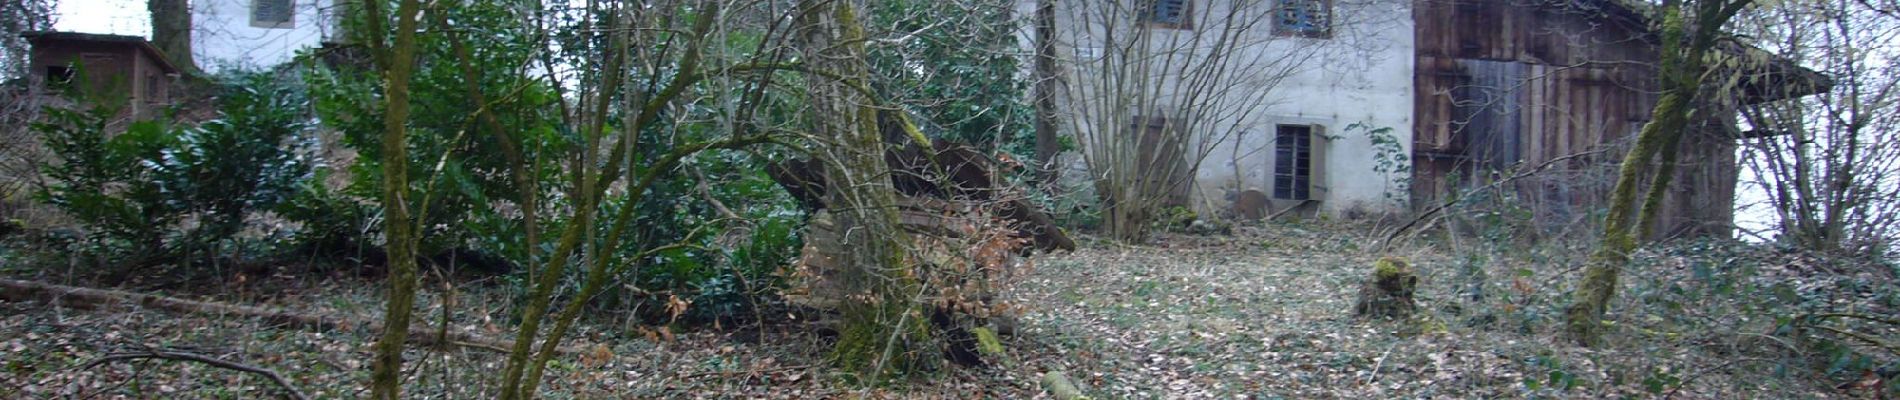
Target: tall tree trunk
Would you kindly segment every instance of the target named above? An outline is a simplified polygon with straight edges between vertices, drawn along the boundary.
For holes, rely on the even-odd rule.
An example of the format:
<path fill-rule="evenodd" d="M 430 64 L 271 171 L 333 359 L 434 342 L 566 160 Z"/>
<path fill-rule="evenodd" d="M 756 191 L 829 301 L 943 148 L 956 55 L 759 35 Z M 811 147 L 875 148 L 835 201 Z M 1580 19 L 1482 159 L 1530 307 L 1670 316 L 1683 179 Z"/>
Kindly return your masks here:
<path fill-rule="evenodd" d="M 1036 56 L 1034 61 L 1033 92 L 1036 117 L 1034 123 L 1035 135 L 1034 162 L 1039 176 L 1045 184 L 1053 184 L 1059 177 L 1059 169 L 1056 165 L 1060 150 L 1059 113 L 1055 96 L 1063 90 L 1059 86 L 1057 64 L 1055 17 L 1055 0 L 1037 0 L 1034 20 Z"/>
<path fill-rule="evenodd" d="M 1599 247 L 1589 259 L 1581 283 L 1575 290 L 1573 303 L 1567 310 L 1567 331 L 1579 342 L 1586 345 L 1593 344 L 1600 335 L 1601 319 L 1614 293 L 1620 271 L 1628 262 L 1629 254 L 1635 250 L 1641 234 L 1633 227 L 1649 224 L 1635 224 L 1632 217 L 1637 213 L 1636 197 L 1637 189 L 1646 175 L 1654 175 L 1649 163 L 1665 146 L 1666 136 L 1683 128 L 1689 99 L 1679 93 L 1664 93 L 1652 113 L 1652 120 L 1640 131 L 1636 144 L 1626 155 L 1620 167 L 1619 177 L 1611 195 L 1611 205 Z M 1662 197 L 1661 185 L 1651 186 L 1650 197 Z M 1653 217 L 1646 212 L 1643 217 Z"/>
<path fill-rule="evenodd" d="M 1566 332 L 1581 345 L 1595 345 L 1602 333 L 1602 318 L 1615 291 L 1619 274 L 1642 237 L 1653 229 L 1675 168 L 1675 152 L 1692 116 L 1697 114 L 1697 98 L 1706 70 L 1706 60 L 1727 21 L 1753 0 L 1692 0 L 1687 4 L 1674 0 L 1661 4 L 1659 77 L 1662 93 L 1652 112 L 1652 118 L 1643 128 L 1621 164 L 1617 182 L 1612 192 L 1601 243 L 1589 260 L 1581 281 L 1572 294 L 1573 302 L 1566 310 Z M 1637 203 L 1637 190 L 1646 180 L 1649 184 L 1642 202 Z"/>
<path fill-rule="evenodd" d="M 152 31 L 151 43 L 184 73 L 195 74 L 199 71 L 193 59 L 191 40 L 192 29 L 190 7 L 187 0 L 146 0 Z"/>
<path fill-rule="evenodd" d="M 55 7 L 54 0 L 0 0 L 0 64 L 5 66 L 4 70 L 0 70 L 0 76 L 11 77 L 25 76 L 29 72 L 27 66 L 30 61 L 30 45 L 20 34 L 28 32 L 49 29 L 51 25 L 51 16 Z"/>
<path fill-rule="evenodd" d="M 382 138 L 383 205 L 385 209 L 386 250 L 389 270 L 383 334 L 377 343 L 371 382 L 371 397 L 375 399 L 400 399 L 402 359 L 417 288 L 416 242 L 415 223 L 410 210 L 406 132 L 409 115 L 410 80 L 415 62 L 417 20 L 420 7 L 419 0 L 402 0 L 397 7 L 396 29 L 393 43 L 385 45 L 383 39 L 381 0 L 366 0 L 362 6 L 372 37 L 371 45 L 384 79 L 384 132 Z"/>
<path fill-rule="evenodd" d="M 831 79 L 815 77 L 807 80 L 815 134 L 821 136 L 815 152 L 825 164 L 828 192 L 825 201 L 841 237 L 841 247 L 850 249 L 838 277 L 842 290 L 844 322 L 838 343 L 831 356 L 838 365 L 868 381 L 877 381 L 893 372 L 930 361 L 934 353 L 912 348 L 915 343 L 925 343 L 929 333 L 918 304 L 918 283 L 905 266 L 908 237 L 899 229 L 896 203 L 884 157 L 884 144 L 878 128 L 874 99 L 870 97 L 864 47 L 865 35 L 854 0 L 806 0 L 799 2 L 796 38 L 802 57 L 812 70 Z"/>

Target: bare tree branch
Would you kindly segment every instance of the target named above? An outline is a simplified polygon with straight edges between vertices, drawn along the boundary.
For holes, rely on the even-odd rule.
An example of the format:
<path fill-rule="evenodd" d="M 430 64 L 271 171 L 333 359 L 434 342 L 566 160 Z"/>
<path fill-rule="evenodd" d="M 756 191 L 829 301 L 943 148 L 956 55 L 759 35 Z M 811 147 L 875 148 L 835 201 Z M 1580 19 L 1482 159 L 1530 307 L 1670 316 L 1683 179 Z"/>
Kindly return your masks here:
<path fill-rule="evenodd" d="M 149 359 L 158 359 L 195 362 L 215 367 L 260 375 L 270 380 L 282 388 L 290 398 L 301 400 L 308 399 L 307 395 L 274 370 L 216 358 L 196 353 L 169 350 L 153 349 L 147 349 L 143 351 L 112 353 L 83 365 L 79 369 L 83 370 L 92 368 L 102 364 L 118 361 Z"/>

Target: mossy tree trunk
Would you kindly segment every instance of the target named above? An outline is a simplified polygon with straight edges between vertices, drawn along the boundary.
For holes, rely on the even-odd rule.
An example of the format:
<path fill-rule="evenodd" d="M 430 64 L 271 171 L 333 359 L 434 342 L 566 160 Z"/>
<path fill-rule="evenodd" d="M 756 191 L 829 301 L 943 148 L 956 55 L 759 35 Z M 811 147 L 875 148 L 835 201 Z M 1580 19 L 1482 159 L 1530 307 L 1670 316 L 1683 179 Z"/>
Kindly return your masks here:
<path fill-rule="evenodd" d="M 522 322 L 501 378 L 502 399 L 534 399 L 548 364 L 559 351 L 566 334 L 585 309 L 588 302 L 604 290 L 617 272 L 609 267 L 621 264 L 620 247 L 629 241 L 623 239 L 635 220 L 634 207 L 618 207 L 613 214 L 600 214 L 603 196 L 617 181 L 627 185 L 620 195 L 622 204 L 638 204 L 655 184 L 673 173 L 685 159 L 703 151 L 744 148 L 777 140 L 770 132 L 737 131 L 723 139 L 675 145 L 667 153 L 648 160 L 630 161 L 636 132 L 657 122 L 668 105 L 678 103 L 692 86 L 708 78 L 702 58 L 711 33 L 722 14 L 720 1 L 701 1 L 697 7 L 679 57 L 673 65 L 674 77 L 655 92 L 641 94 L 642 99 L 617 100 L 630 67 L 628 48 L 639 47 L 631 8 L 609 9 L 603 13 L 619 17 L 601 22 L 613 27 L 605 59 L 600 61 L 603 82 L 577 97 L 589 99 L 579 119 L 587 124 L 588 139 L 578 150 L 581 167 L 576 169 L 579 204 L 553 250 L 544 254 L 521 315 Z M 556 291 L 572 266 L 586 266 L 579 291 L 557 309 L 554 303 Z M 620 104 L 623 123 L 618 130 L 609 130 L 610 106 Z M 643 249 L 633 259 L 648 257 L 677 246 L 663 246 Z M 594 236 L 596 222 L 607 228 L 604 236 Z M 582 252 L 583 242 L 600 243 L 597 247 Z M 596 160 L 605 160 L 604 166 L 595 169 Z M 543 334 L 542 324 L 553 323 Z M 527 164 L 517 163 L 515 168 L 528 168 Z M 605 159 L 595 158 L 605 151 Z"/>
<path fill-rule="evenodd" d="M 866 37 L 856 2 L 840 0 L 806 0 L 799 3 L 795 37 L 801 56 L 811 70 L 836 79 L 807 79 L 817 159 L 824 161 L 828 192 L 824 200 L 836 224 L 842 247 L 850 249 L 838 274 L 843 322 L 839 340 L 830 357 L 841 367 L 867 381 L 879 381 L 890 374 L 934 360 L 915 344 L 928 342 L 929 329 L 918 302 L 920 284 L 907 265 L 908 236 L 900 230 L 895 198 L 884 156 L 884 141 L 878 128 L 876 103 L 868 91 L 868 68 L 864 58 Z"/>
<path fill-rule="evenodd" d="M 199 71 L 193 59 L 191 40 L 191 11 L 187 0 L 147 0 L 146 4 L 152 30 L 152 44 L 183 72 L 189 74 L 195 74 Z"/>
<path fill-rule="evenodd" d="M 383 197 L 389 289 L 386 298 L 384 332 L 377 343 L 371 382 L 371 397 L 377 399 L 400 399 L 402 359 L 417 287 L 416 242 L 416 224 L 410 210 L 409 182 L 407 174 L 408 158 L 406 142 L 409 113 L 409 85 L 415 61 L 417 19 L 421 7 L 418 0 L 403 0 L 397 5 L 395 35 L 391 43 L 384 43 L 382 1 L 364 1 L 359 4 L 370 29 L 370 44 L 384 83 L 384 130 L 382 138 Z"/>
<path fill-rule="evenodd" d="M 1581 281 L 1573 293 L 1573 302 L 1566 311 L 1566 332 L 1581 345 L 1593 345 L 1600 339 L 1603 326 L 1601 320 L 1616 289 L 1618 276 L 1642 237 L 1654 227 L 1675 168 L 1676 152 L 1691 118 L 1697 114 L 1697 96 L 1702 91 L 1709 58 L 1726 22 L 1753 0 L 1668 0 L 1659 7 L 1659 77 L 1662 93 L 1652 111 L 1652 118 L 1640 131 L 1633 147 L 1625 154 L 1611 198 L 1599 248 L 1590 257 Z M 1648 182 L 1640 210 L 1637 202 L 1637 187 Z"/>

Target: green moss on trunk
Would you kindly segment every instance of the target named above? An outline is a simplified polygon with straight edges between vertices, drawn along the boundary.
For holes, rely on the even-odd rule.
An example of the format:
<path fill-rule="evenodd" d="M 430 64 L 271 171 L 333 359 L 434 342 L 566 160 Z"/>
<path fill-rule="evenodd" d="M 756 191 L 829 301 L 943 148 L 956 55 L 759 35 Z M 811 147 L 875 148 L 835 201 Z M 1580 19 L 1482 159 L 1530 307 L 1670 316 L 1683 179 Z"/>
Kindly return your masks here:
<path fill-rule="evenodd" d="M 1573 295 L 1573 302 L 1566 312 L 1566 332 L 1581 345 L 1594 345 L 1600 340 L 1603 328 L 1602 318 L 1615 291 L 1619 274 L 1642 237 L 1653 229 L 1675 168 L 1675 152 L 1696 109 L 1694 105 L 1707 69 L 1706 60 L 1720 35 L 1723 25 L 1753 0 L 1693 0 L 1684 2 L 1666 2 L 1660 8 L 1659 35 L 1659 79 L 1663 92 L 1652 112 L 1652 118 L 1639 133 L 1635 145 L 1625 156 L 1613 191 L 1600 247 L 1593 255 Z M 1646 178 L 1649 184 L 1639 211 L 1636 190 Z"/>
<path fill-rule="evenodd" d="M 825 161 L 829 192 L 824 200 L 841 234 L 840 246 L 849 249 L 837 278 L 841 292 L 843 318 L 839 341 L 830 356 L 836 365 L 868 382 L 880 382 L 896 373 L 912 370 L 937 359 L 933 350 L 929 320 L 922 315 L 920 284 L 907 261 L 910 239 L 899 227 L 895 194 L 890 184 L 884 141 L 878 126 L 876 99 L 860 88 L 869 88 L 864 44 L 866 36 L 853 2 L 808 0 L 800 2 L 801 13 L 795 24 L 800 50 L 815 74 L 833 79 L 808 79 L 809 102 L 813 111 L 813 131 L 830 139 L 819 141 L 813 154 Z M 913 137 L 922 133 L 906 128 Z M 919 136 L 912 139 L 928 143 Z"/>
<path fill-rule="evenodd" d="M 420 5 L 417 0 L 405 0 L 398 4 L 396 34 L 390 47 L 376 49 L 385 80 L 385 102 L 384 131 L 382 139 L 383 201 L 385 208 L 386 250 L 389 260 L 389 291 L 385 300 L 384 332 L 376 344 L 376 353 L 372 368 L 371 397 L 377 399 L 400 399 L 402 359 L 417 287 L 416 243 L 415 222 L 410 213 L 407 146 L 407 129 L 409 110 L 409 83 L 416 53 L 416 29 Z M 381 21 L 380 7 L 364 6 L 371 21 Z M 380 45 L 381 28 L 371 25 Z"/>
<path fill-rule="evenodd" d="M 1400 318 L 1410 316 L 1416 309 L 1414 295 L 1418 279 L 1404 260 L 1387 256 L 1375 262 L 1372 276 L 1362 286 L 1354 309 L 1356 315 L 1381 318 Z"/>
<path fill-rule="evenodd" d="M 877 384 L 888 378 L 912 371 L 927 369 L 937 357 L 933 354 L 922 354 L 920 343 L 927 342 L 931 331 L 927 319 L 923 317 L 921 308 L 913 304 L 882 303 L 878 304 L 855 304 L 844 310 L 845 319 L 838 342 L 828 357 L 839 368 L 857 373 L 862 383 Z"/>

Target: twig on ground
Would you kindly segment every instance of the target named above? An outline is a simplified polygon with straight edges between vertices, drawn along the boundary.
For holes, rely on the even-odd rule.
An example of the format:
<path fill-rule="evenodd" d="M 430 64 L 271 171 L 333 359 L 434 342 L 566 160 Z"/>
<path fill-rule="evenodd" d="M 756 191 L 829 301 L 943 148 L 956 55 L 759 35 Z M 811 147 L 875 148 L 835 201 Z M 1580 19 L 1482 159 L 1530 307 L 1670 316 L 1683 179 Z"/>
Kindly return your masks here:
<path fill-rule="evenodd" d="M 678 379 L 684 380 L 716 375 L 723 377 L 728 377 L 741 375 L 750 376 L 762 374 L 812 368 L 816 365 L 805 365 L 787 366 L 779 367 L 732 371 L 708 371 L 678 376 Z"/>
<path fill-rule="evenodd" d="M 1299 208 L 1312 201 L 1313 200 L 1304 200 L 1299 203 L 1288 207 L 1265 218 L 1262 222 L 1271 222 Z"/>
<path fill-rule="evenodd" d="M 268 369 L 193 353 L 154 349 L 148 349 L 140 352 L 124 352 L 110 354 L 81 366 L 80 370 L 89 369 L 105 363 L 122 360 L 159 359 L 197 362 L 215 367 L 260 375 L 269 379 L 284 389 L 291 398 L 303 400 L 309 397 L 275 371 Z"/>
<path fill-rule="evenodd" d="M 41 301 L 66 307 L 85 309 L 98 309 L 118 306 L 153 309 L 183 313 L 233 316 L 258 319 L 292 329 L 319 331 L 346 330 L 352 327 L 360 327 L 370 330 L 380 330 L 380 322 L 336 315 L 303 313 L 284 309 L 207 302 L 114 290 L 86 288 L 27 281 L 0 279 L 0 299 L 11 301 Z M 463 332 L 447 331 L 447 343 L 442 342 L 436 329 L 425 324 L 417 324 L 410 329 L 412 339 L 422 346 L 451 345 L 503 352 L 512 347 L 512 341 L 487 338 Z M 558 352 L 572 354 L 584 353 L 584 347 L 570 345 L 559 348 Z"/>
<path fill-rule="evenodd" d="M 1392 350 L 1398 346 L 1398 343 L 1394 343 L 1387 348 L 1386 350 L 1376 362 L 1368 377 L 1363 384 L 1370 384 L 1376 381 L 1376 379 L 1384 362 L 1390 354 Z"/>
<path fill-rule="evenodd" d="M 1701 369 L 1689 375 L 1673 388 L 1662 396 L 1663 399 L 1670 399 L 1679 391 L 1683 388 L 1688 386 L 1702 376 L 1714 371 L 1726 369 L 1732 366 L 1743 362 L 1760 361 L 1767 360 L 1764 358 L 1752 358 L 1746 358 L 1734 359 L 1718 365 Z"/>

